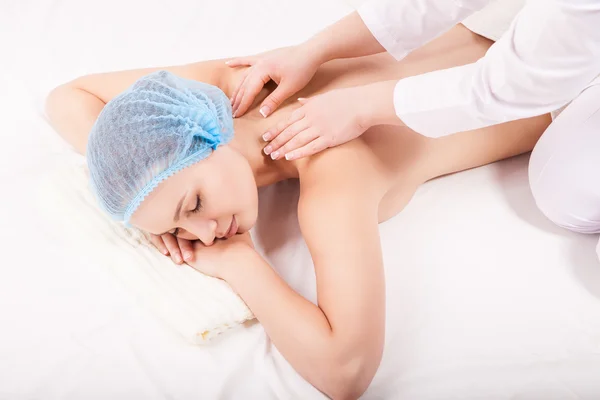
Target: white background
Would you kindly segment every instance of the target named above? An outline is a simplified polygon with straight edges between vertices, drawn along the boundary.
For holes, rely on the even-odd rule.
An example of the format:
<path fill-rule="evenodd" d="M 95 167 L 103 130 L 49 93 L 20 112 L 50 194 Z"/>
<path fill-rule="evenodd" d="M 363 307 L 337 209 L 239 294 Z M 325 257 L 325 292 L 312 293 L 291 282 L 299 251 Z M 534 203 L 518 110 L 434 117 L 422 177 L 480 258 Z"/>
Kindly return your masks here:
<path fill-rule="evenodd" d="M 1 243 L 0 280 L 0 399 L 65 399 L 320 398 L 319 394 L 301 379 L 270 344 L 259 324 L 249 324 L 221 337 L 208 347 L 194 347 L 182 342 L 97 262 L 98 255 L 86 254 L 68 245 L 68 238 L 58 238 L 35 206 L 37 183 L 66 150 L 40 114 L 44 96 L 51 87 L 82 74 L 106 70 L 173 64 L 252 53 L 299 42 L 350 11 L 350 6 L 332 1 L 306 0 L 211 1 L 203 0 L 148 1 L 134 0 L 78 1 L 4 1 L 0 15 L 0 198 Z M 386 347 L 382 365 L 365 399 L 598 399 L 600 394 L 600 269 L 594 250 L 597 237 L 573 234 L 556 228 L 537 211 L 528 188 L 525 156 L 424 184 L 406 210 L 380 227 L 387 279 L 387 318 Z M 282 184 L 261 193 L 260 245 L 267 250 L 271 264 L 300 292 L 314 300 L 314 277 L 307 250 L 298 235 L 294 214 L 295 185 Z M 271 250 L 276 237 L 288 240 L 279 250 Z"/>

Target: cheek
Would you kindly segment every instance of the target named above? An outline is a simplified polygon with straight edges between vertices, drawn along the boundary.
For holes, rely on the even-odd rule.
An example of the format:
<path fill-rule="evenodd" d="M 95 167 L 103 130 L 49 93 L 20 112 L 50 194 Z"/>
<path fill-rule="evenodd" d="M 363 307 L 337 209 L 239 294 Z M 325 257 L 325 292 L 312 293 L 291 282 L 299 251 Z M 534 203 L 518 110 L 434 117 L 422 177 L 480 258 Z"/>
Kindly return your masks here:
<path fill-rule="evenodd" d="M 249 215 L 257 213 L 258 203 L 257 190 L 255 186 L 244 185 L 228 185 L 226 189 L 217 197 L 215 197 L 216 202 L 210 210 L 211 214 L 221 216 L 234 214 L 241 215 Z"/>
<path fill-rule="evenodd" d="M 231 169 L 224 171 L 222 182 L 228 182 L 221 186 L 222 190 L 224 196 L 228 196 L 228 202 L 235 214 L 242 213 L 247 214 L 257 209 L 257 188 L 252 171 L 246 163 L 242 163 L 235 165 Z"/>
<path fill-rule="evenodd" d="M 258 212 L 258 194 L 255 180 L 252 171 L 245 161 L 243 163 L 233 162 L 228 166 L 223 168 L 217 173 L 212 174 L 210 180 L 204 179 L 205 184 L 203 189 L 205 194 L 207 207 L 205 216 L 209 215 L 216 219 L 227 216 L 236 215 L 238 219 L 238 223 L 242 229 L 248 230 L 255 224 Z"/>
<path fill-rule="evenodd" d="M 179 238 L 184 239 L 191 241 L 198 240 L 198 237 L 188 232 L 184 232 L 178 236 Z"/>
<path fill-rule="evenodd" d="M 255 224 L 257 220 L 258 214 L 258 192 L 255 185 L 247 188 L 244 192 L 240 206 L 240 213 L 243 222 L 240 222 L 242 228 L 246 231 L 251 229 Z"/>

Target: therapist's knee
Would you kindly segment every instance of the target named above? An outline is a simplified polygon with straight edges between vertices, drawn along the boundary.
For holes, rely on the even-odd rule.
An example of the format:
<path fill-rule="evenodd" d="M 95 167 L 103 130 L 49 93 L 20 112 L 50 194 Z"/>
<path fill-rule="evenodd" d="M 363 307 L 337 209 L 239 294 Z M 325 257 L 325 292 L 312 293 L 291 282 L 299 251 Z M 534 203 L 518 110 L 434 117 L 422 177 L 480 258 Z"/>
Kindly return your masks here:
<path fill-rule="evenodd" d="M 529 166 L 529 180 L 532 193 L 538 208 L 546 217 L 559 226 L 580 233 L 600 233 L 600 200 L 597 188 L 600 184 L 600 163 L 587 157 L 591 153 L 583 151 L 579 153 L 573 150 L 578 146 L 561 145 L 561 141 L 553 141 L 551 150 L 545 147 L 545 143 L 538 143 L 531 155 Z M 576 140 L 576 135 L 566 135 L 571 139 Z M 593 153 L 595 159 L 600 157 Z"/>

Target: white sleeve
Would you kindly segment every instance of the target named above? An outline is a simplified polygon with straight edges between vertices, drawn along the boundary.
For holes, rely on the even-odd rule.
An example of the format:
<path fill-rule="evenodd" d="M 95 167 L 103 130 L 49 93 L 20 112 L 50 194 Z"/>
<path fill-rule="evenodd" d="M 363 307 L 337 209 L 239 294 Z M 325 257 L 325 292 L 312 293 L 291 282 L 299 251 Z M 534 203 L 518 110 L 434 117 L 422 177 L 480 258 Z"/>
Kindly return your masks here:
<path fill-rule="evenodd" d="M 529 0 L 513 22 L 508 32 L 488 50 L 487 54 L 476 63 L 402 79 L 396 85 L 394 92 L 394 105 L 398 116 L 410 128 L 426 136 L 437 137 L 552 112 L 575 98 L 600 72 L 600 0 Z"/>
<path fill-rule="evenodd" d="M 387 51 L 398 60 L 402 59 L 413 50 L 432 40 L 483 7 L 492 0 L 372 0 L 359 7 L 357 11 L 363 21 L 372 34 Z"/>

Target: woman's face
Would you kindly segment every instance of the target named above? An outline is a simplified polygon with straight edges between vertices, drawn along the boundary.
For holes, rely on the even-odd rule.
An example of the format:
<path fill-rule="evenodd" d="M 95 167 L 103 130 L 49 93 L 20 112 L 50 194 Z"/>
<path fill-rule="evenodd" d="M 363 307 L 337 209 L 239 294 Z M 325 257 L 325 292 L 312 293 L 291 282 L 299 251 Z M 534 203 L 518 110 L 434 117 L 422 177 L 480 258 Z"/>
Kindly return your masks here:
<path fill-rule="evenodd" d="M 130 223 L 145 231 L 158 235 L 168 232 L 174 233 L 181 238 L 191 240 L 199 239 L 206 245 L 211 245 L 216 238 L 224 238 L 250 230 L 256 222 L 258 210 L 258 200 L 256 183 L 251 169 L 246 159 L 240 154 L 228 146 L 221 146 L 205 159 L 180 171 L 159 184 L 145 199 L 132 216 Z"/>

